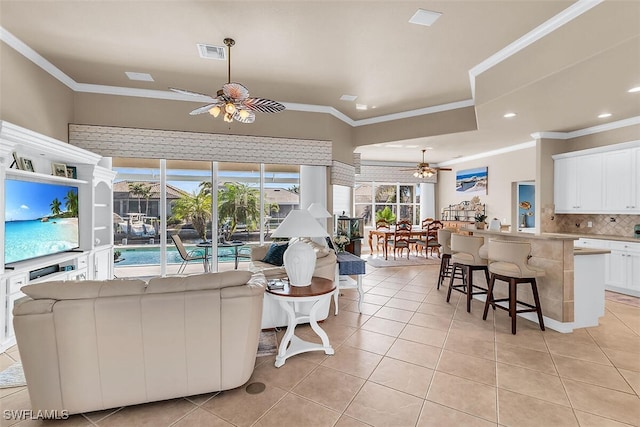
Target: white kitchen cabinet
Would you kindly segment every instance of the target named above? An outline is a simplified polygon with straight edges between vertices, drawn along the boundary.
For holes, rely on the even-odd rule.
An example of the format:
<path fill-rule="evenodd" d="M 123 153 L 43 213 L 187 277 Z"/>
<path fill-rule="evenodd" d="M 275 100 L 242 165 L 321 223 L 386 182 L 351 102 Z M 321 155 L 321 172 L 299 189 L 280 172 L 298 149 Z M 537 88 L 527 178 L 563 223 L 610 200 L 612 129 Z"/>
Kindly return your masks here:
<path fill-rule="evenodd" d="M 595 213 L 603 211 L 603 165 L 602 156 L 597 154 L 578 156 L 555 159 L 554 168 L 554 197 L 555 209 L 557 213 Z"/>
<path fill-rule="evenodd" d="M 555 209 L 557 213 L 590 213 L 613 214 L 640 214 L 640 140 L 631 142 L 554 155 L 554 197 Z"/>
<path fill-rule="evenodd" d="M 639 189 L 638 182 L 640 178 L 640 164 L 637 159 L 640 159 L 640 149 L 627 149 L 604 153 L 603 157 L 604 167 L 604 205 L 608 213 L 631 213 L 640 212 L 640 206 L 638 203 L 637 193 Z"/>
<path fill-rule="evenodd" d="M 605 269 L 605 284 L 608 289 L 619 292 L 640 297 L 640 243 L 630 243 L 613 241 L 609 241 L 609 248 L 611 252 L 607 258 Z"/>

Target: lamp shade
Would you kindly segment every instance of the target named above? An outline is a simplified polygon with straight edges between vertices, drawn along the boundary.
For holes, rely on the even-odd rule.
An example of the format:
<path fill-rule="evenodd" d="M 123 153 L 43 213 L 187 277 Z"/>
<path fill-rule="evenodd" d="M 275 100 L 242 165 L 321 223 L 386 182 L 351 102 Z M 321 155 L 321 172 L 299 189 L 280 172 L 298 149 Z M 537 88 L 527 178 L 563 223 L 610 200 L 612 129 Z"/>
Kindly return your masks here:
<path fill-rule="evenodd" d="M 322 204 L 315 202 L 314 201 L 307 209 L 311 214 L 314 218 L 319 219 L 329 218 L 332 216 L 331 215 L 325 208 Z"/>
<path fill-rule="evenodd" d="M 272 234 L 272 237 L 280 238 L 305 237 L 324 237 L 329 236 L 327 232 L 318 222 L 308 210 L 292 210 L 278 227 Z"/>

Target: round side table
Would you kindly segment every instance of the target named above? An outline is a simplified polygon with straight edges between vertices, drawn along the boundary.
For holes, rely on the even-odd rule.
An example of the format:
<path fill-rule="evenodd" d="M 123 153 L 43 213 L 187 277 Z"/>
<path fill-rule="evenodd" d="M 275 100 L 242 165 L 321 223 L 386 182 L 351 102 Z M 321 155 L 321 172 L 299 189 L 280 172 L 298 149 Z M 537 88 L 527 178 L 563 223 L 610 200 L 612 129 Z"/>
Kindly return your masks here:
<path fill-rule="evenodd" d="M 266 295 L 278 301 L 280 305 L 287 314 L 288 320 L 288 326 L 279 348 L 275 363 L 275 367 L 281 367 L 289 357 L 305 352 L 314 351 L 323 351 L 329 355 L 334 355 L 334 350 L 330 344 L 328 336 L 320 327 L 317 322 L 317 312 L 323 300 L 329 300 L 337 289 L 333 281 L 319 277 L 313 277 L 310 285 L 303 287 L 292 286 L 287 283 L 283 289 L 266 289 Z M 322 340 L 322 344 L 314 343 L 301 339 L 294 334 L 297 324 L 309 322 L 312 329 Z M 302 302 L 314 302 L 308 315 L 296 312 L 296 304 Z"/>

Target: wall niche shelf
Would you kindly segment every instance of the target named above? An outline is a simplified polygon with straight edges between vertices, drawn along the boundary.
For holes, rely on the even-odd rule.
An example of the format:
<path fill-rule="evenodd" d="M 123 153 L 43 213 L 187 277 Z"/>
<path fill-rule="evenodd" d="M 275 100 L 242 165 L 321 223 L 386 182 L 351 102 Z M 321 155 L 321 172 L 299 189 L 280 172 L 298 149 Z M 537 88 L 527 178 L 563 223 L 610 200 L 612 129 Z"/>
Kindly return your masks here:
<path fill-rule="evenodd" d="M 15 169 L 6 169 L 6 177 L 13 177 L 22 179 L 42 181 L 51 182 L 55 182 L 67 184 L 87 184 L 88 181 L 79 179 L 75 179 L 44 174 L 43 173 L 33 172 Z"/>

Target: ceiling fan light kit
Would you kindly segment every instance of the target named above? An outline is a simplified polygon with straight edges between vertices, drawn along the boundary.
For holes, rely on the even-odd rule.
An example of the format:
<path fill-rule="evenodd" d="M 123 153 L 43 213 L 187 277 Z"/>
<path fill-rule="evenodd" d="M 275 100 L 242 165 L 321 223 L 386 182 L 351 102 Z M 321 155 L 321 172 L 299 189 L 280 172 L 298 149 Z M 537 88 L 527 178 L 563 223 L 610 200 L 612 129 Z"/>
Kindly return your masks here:
<path fill-rule="evenodd" d="M 405 169 L 408 170 L 415 170 L 413 176 L 417 178 L 430 178 L 437 174 L 438 171 L 450 171 L 453 169 L 447 168 L 432 168 L 429 164 L 425 162 L 425 155 L 426 149 L 422 149 L 422 162 L 417 165 L 415 169 Z"/>
<path fill-rule="evenodd" d="M 235 121 L 242 123 L 253 123 L 255 120 L 255 112 L 276 113 L 285 110 L 285 106 L 278 102 L 262 98 L 250 98 L 248 89 L 240 83 L 231 82 L 231 47 L 235 45 L 235 40 L 226 37 L 223 41 L 227 48 L 228 70 L 228 82 L 223 85 L 222 89 L 218 90 L 215 99 L 209 95 L 176 88 L 168 88 L 171 90 L 178 93 L 194 96 L 213 98 L 214 102 L 198 108 L 190 112 L 190 115 L 195 115 L 207 113 L 216 118 L 223 112 L 223 120 L 228 123 Z"/>

